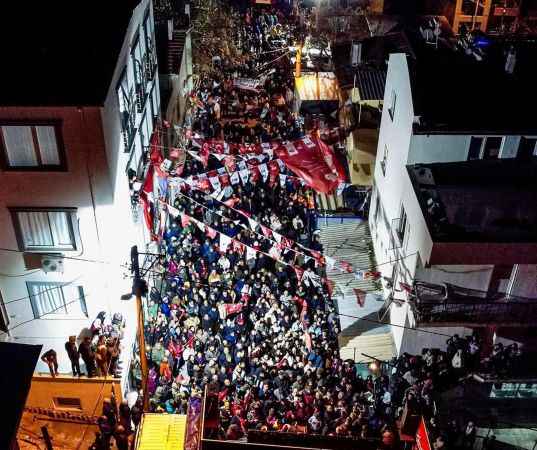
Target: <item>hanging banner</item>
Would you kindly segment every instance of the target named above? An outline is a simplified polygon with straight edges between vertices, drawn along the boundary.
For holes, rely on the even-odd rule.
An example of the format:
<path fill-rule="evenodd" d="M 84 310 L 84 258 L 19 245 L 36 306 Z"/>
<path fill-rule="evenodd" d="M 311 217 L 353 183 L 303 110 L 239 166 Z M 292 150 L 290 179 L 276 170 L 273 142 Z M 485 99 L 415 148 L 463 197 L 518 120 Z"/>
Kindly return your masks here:
<path fill-rule="evenodd" d="M 423 417 L 421 417 L 420 423 L 417 430 L 416 435 L 416 441 L 415 448 L 418 450 L 431 450 L 432 448 L 429 438 L 425 421 Z"/>
<path fill-rule="evenodd" d="M 238 89 L 245 90 L 257 93 L 261 92 L 260 91 L 260 86 L 261 82 L 259 79 L 245 78 L 235 78 L 233 81 L 233 86 Z"/>
<path fill-rule="evenodd" d="M 335 191 L 339 184 L 346 181 L 345 171 L 343 167 L 336 157 L 334 151 L 317 137 L 312 136 L 310 137 L 305 137 L 299 140 L 280 145 L 276 151 L 276 154 L 279 159 L 308 185 L 318 192 L 325 193 L 331 193 Z"/>
<path fill-rule="evenodd" d="M 202 404 L 200 397 L 190 397 L 187 413 L 186 430 L 184 449 L 187 450 L 197 450 L 200 448 L 201 440 Z"/>

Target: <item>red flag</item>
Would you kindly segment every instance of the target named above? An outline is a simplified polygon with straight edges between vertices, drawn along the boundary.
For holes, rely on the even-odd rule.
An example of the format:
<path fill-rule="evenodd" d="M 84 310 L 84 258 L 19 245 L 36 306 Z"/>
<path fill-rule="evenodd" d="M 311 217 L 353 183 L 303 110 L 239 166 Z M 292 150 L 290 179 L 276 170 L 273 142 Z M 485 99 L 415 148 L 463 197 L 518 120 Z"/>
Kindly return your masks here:
<path fill-rule="evenodd" d="M 380 278 L 381 277 L 381 273 L 380 272 L 372 271 L 366 271 L 364 275 L 364 278 L 368 279 L 372 279 L 376 280 Z"/>
<path fill-rule="evenodd" d="M 218 176 L 219 175 L 217 170 L 212 170 L 208 172 L 207 173 L 207 178 L 213 178 Z"/>
<path fill-rule="evenodd" d="M 208 143 L 204 143 L 199 153 L 203 167 L 206 168 L 208 164 L 209 156 L 209 145 Z"/>
<path fill-rule="evenodd" d="M 294 243 L 292 240 L 286 237 L 282 236 L 281 245 L 284 248 L 292 248 L 292 247 Z"/>
<path fill-rule="evenodd" d="M 237 198 L 231 198 L 223 202 L 222 203 L 227 206 L 231 208 L 233 208 L 234 207 L 236 203 L 240 202 L 241 201 Z"/>
<path fill-rule="evenodd" d="M 345 261 L 341 261 L 340 263 L 343 270 L 348 273 L 353 273 L 353 269 L 351 264 Z"/>
<path fill-rule="evenodd" d="M 366 293 L 367 292 L 356 288 L 354 288 L 353 291 L 356 296 L 358 305 L 361 307 L 364 307 L 365 303 Z"/>
<path fill-rule="evenodd" d="M 187 347 L 193 348 L 194 346 L 195 335 L 192 335 L 188 340 L 186 344 Z"/>
<path fill-rule="evenodd" d="M 183 213 L 181 213 L 181 224 L 183 228 L 184 228 L 190 224 L 190 217 L 187 215 Z"/>
<path fill-rule="evenodd" d="M 326 283 L 327 289 L 330 296 L 332 296 L 334 290 L 335 284 L 335 282 L 327 278 L 324 279 L 324 280 Z"/>
<path fill-rule="evenodd" d="M 235 314 L 240 312 L 241 310 L 242 312 L 243 304 L 241 303 L 238 303 L 234 304 L 226 304 L 224 305 L 227 315 Z"/>
<path fill-rule="evenodd" d="M 244 252 L 244 244 L 235 239 L 233 239 L 232 242 L 232 249 L 242 255 Z"/>
<path fill-rule="evenodd" d="M 276 154 L 279 159 L 299 177 L 315 190 L 318 192 L 329 193 L 333 192 L 341 182 L 346 182 L 346 177 L 345 170 L 337 158 L 333 150 L 317 137 L 312 135 L 290 143 L 282 144 L 276 149 Z"/>
<path fill-rule="evenodd" d="M 216 238 L 217 234 L 217 231 L 211 227 L 207 225 L 206 226 L 206 234 L 209 238 L 213 239 Z"/>
<path fill-rule="evenodd" d="M 314 250 L 309 250 L 311 255 L 315 260 L 319 262 L 323 259 L 323 255 L 319 252 Z"/>
<path fill-rule="evenodd" d="M 209 191 L 211 188 L 210 182 L 208 178 L 203 178 L 205 179 L 200 179 L 198 182 L 198 189 L 205 191 Z"/>
<path fill-rule="evenodd" d="M 253 166 L 251 167 L 250 168 L 250 180 L 252 184 L 254 184 L 258 182 L 260 180 L 261 176 L 258 168 L 256 167 L 258 166 Z"/>
<path fill-rule="evenodd" d="M 272 230 L 269 228 L 261 224 L 260 225 L 261 229 L 264 236 L 270 238 L 272 237 Z"/>
<path fill-rule="evenodd" d="M 293 267 L 298 281 L 299 283 L 302 279 L 303 273 L 304 275 L 304 270 L 296 266 Z"/>
<path fill-rule="evenodd" d="M 277 160 L 273 160 L 268 163 L 269 175 L 269 184 L 272 185 L 276 183 L 278 179 L 278 176 L 280 172 L 280 169 Z"/>

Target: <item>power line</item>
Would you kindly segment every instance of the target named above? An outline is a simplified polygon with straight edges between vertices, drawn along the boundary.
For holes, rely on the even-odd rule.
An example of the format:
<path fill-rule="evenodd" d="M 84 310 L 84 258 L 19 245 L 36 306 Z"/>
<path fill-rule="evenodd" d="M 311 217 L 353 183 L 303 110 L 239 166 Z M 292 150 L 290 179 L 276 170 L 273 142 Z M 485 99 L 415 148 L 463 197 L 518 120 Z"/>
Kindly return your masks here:
<path fill-rule="evenodd" d="M 0 276 L 5 277 L 11 277 L 15 278 L 18 277 L 22 277 L 36 273 L 40 271 L 42 269 L 37 269 L 32 271 L 20 274 L 14 275 L 15 274 L 10 274 L 0 273 Z"/>
<path fill-rule="evenodd" d="M 110 264 L 110 262 L 105 261 L 88 259 L 76 257 L 73 257 L 62 255 L 61 256 L 62 259 L 73 260 L 77 261 L 95 263 L 106 264 Z M 15 249 L 4 248 L 0 247 L 0 251 L 18 253 L 27 253 L 27 252 Z M 44 256 L 58 256 L 57 254 L 51 253 L 38 253 Z"/>
<path fill-rule="evenodd" d="M 4 305 L 6 305 L 27 299 L 31 299 L 31 298 L 53 290 L 61 289 L 66 286 L 70 285 L 74 283 L 82 278 L 82 275 L 69 282 L 63 283 L 61 285 L 42 290 L 35 294 L 30 294 L 30 295 L 11 300 L 4 302 Z"/>
<path fill-rule="evenodd" d="M 7 334 L 17 328 L 28 323 L 38 320 L 45 316 L 53 313 L 61 309 L 65 308 L 69 305 L 86 298 L 90 295 L 88 294 L 89 295 L 84 295 L 79 297 L 76 299 L 66 303 L 50 311 L 39 316 L 20 323 L 10 328 L 6 331 L 2 331 L 3 334 Z"/>

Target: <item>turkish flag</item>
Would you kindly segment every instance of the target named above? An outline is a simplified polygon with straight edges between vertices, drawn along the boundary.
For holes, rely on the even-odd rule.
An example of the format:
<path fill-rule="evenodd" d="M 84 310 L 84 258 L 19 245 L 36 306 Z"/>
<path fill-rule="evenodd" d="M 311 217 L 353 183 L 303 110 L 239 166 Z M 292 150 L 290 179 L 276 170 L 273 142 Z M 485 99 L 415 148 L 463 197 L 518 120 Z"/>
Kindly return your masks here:
<path fill-rule="evenodd" d="M 307 136 L 299 140 L 282 144 L 276 149 L 276 154 L 284 163 L 291 170 L 317 192 L 326 193 L 334 192 L 339 184 L 346 181 L 345 169 L 338 160 L 333 150 L 317 137 L 313 136 Z"/>

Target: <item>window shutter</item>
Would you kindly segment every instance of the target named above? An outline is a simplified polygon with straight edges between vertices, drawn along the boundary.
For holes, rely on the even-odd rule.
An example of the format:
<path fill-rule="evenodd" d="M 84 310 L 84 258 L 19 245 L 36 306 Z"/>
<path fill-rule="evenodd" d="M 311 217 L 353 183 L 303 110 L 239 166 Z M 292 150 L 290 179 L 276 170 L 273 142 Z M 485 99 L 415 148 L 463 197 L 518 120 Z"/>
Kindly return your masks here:
<path fill-rule="evenodd" d="M 67 212 L 49 212 L 50 227 L 52 234 L 54 245 L 56 247 L 63 247 L 65 246 L 70 248 L 73 247 L 73 242 L 68 221 Z"/>
<path fill-rule="evenodd" d="M 53 246 L 53 241 L 49 225 L 48 217 L 46 212 L 19 212 L 18 215 L 23 240 L 26 247 Z"/>
<path fill-rule="evenodd" d="M 8 159 L 10 166 L 19 167 L 30 167 L 38 165 L 32 134 L 30 126 L 2 126 L 2 130 Z"/>
<path fill-rule="evenodd" d="M 34 315 L 36 319 L 46 314 L 53 313 L 59 314 L 66 313 L 65 305 L 65 301 L 61 285 L 55 286 L 50 284 L 32 283 L 28 283 L 29 288 L 34 309 Z"/>
<path fill-rule="evenodd" d="M 60 161 L 56 139 L 55 127 L 51 126 L 35 126 L 43 165 L 60 165 Z"/>

